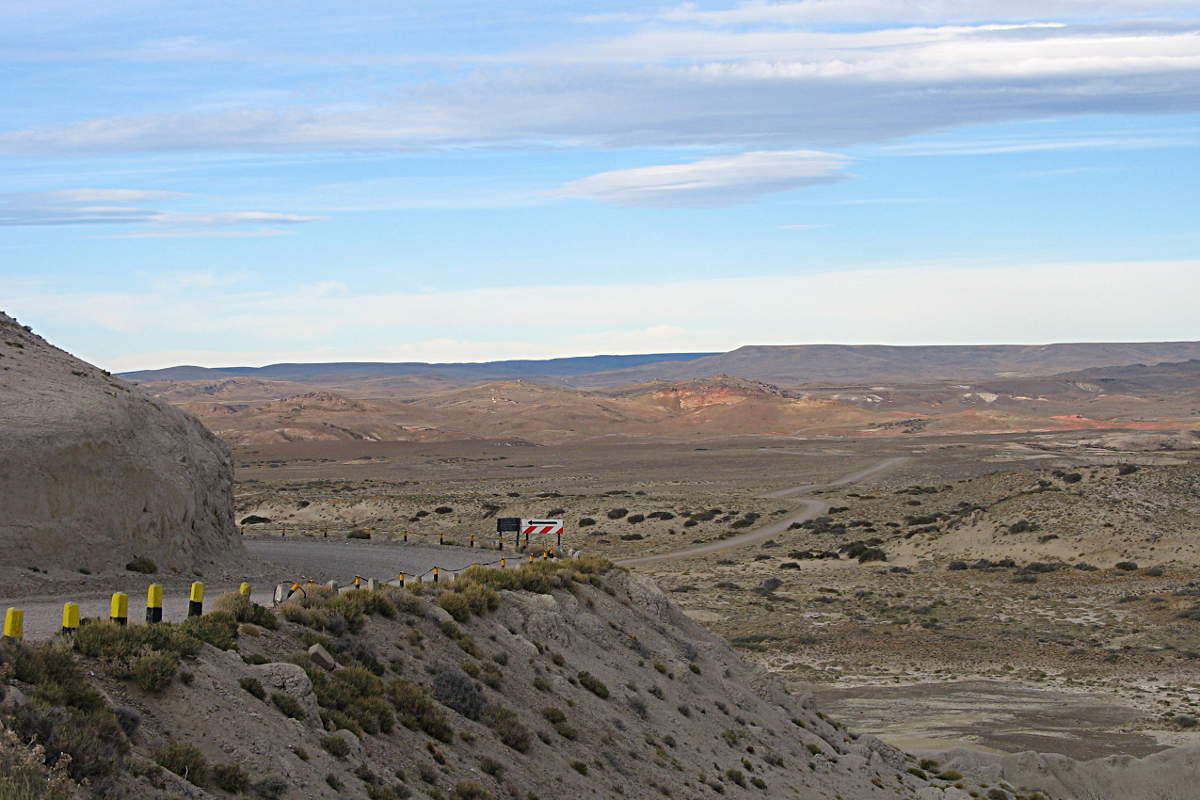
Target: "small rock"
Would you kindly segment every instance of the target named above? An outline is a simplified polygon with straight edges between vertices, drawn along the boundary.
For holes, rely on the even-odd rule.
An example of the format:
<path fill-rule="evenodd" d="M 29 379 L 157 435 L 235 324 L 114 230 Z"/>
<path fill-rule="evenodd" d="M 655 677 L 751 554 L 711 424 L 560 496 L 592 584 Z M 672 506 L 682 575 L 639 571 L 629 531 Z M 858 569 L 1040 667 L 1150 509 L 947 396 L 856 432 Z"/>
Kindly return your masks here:
<path fill-rule="evenodd" d="M 332 671 L 337 667 L 337 663 L 325 648 L 319 644 L 313 644 L 307 651 L 311 661 L 317 666 L 328 671 Z"/>
<path fill-rule="evenodd" d="M 439 623 L 450 622 L 454 621 L 453 616 L 444 609 L 437 605 L 430 603 L 427 609 L 427 613 L 430 618 Z"/>
<path fill-rule="evenodd" d="M 20 690 L 12 686 L 0 687 L 0 691 L 3 691 L 3 696 L 0 700 L 0 711 L 12 711 L 26 703 L 26 697 Z"/>

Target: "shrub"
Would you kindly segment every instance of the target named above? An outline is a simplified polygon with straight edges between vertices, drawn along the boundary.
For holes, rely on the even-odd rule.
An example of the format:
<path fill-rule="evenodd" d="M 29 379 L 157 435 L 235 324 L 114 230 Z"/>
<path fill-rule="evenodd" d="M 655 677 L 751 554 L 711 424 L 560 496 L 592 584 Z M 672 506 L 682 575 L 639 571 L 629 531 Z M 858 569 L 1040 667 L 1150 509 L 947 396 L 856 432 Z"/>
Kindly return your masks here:
<path fill-rule="evenodd" d="M 212 784 L 221 790 L 233 794 L 242 794 L 249 788 L 250 780 L 246 773 L 236 764 L 214 765 L 211 770 Z"/>
<path fill-rule="evenodd" d="M 110 775 L 117 771 L 129 749 L 129 743 L 115 717 L 110 713 L 99 711 L 86 713 L 70 708 L 54 708 L 35 701 L 17 707 L 5 724 L 24 741 L 36 741 L 44 748 L 46 762 L 57 762 L 62 754 L 70 756 L 67 771 L 70 777 L 77 781 Z"/>
<path fill-rule="evenodd" d="M 222 650 L 230 650 L 235 648 L 238 632 L 237 620 L 229 612 L 215 611 L 201 616 L 189 618 L 179 625 L 180 631 Z"/>
<path fill-rule="evenodd" d="M 448 744 L 453 742 L 453 731 L 440 710 L 424 688 L 403 679 L 398 678 L 389 685 L 387 691 L 388 698 L 397 711 L 403 725 L 412 730 L 420 730 L 438 740 Z"/>
<path fill-rule="evenodd" d="M 1126 571 L 1135 571 L 1139 568 L 1137 562 L 1127 561 L 1115 563 L 1115 569 Z"/>
<path fill-rule="evenodd" d="M 478 688 L 462 671 L 451 668 L 443 668 L 434 673 L 433 680 L 434 697 L 441 703 L 469 719 L 478 720 L 484 709 L 484 700 Z"/>
<path fill-rule="evenodd" d="M 143 690 L 156 693 L 163 691 L 169 686 L 176 672 L 176 660 L 170 655 L 160 651 L 148 653 L 137 658 L 132 667 L 132 677 L 135 683 Z"/>
<path fill-rule="evenodd" d="M 641 514 L 631 514 L 626 519 L 627 522 L 636 524 L 641 522 L 646 519 L 645 515 Z"/>
<path fill-rule="evenodd" d="M 277 800 L 283 796 L 288 790 L 288 784 L 284 778 L 276 775 L 270 775 L 253 784 L 252 791 L 265 800 Z"/>
<path fill-rule="evenodd" d="M 126 564 L 127 571 L 145 574 L 153 574 L 157 572 L 157 566 L 154 561 L 143 557 L 139 557 Z"/>
<path fill-rule="evenodd" d="M 369 531 L 364 529 L 354 529 L 347 532 L 346 537 L 349 539 L 360 539 L 364 540 L 372 538 Z"/>
<path fill-rule="evenodd" d="M 48 770 L 42 762 L 42 752 L 39 748 L 26 746 L 14 732 L 0 728 L 0 797 L 13 800 L 71 800 L 77 795 L 68 777 L 62 769 Z"/>
<path fill-rule="evenodd" d="M 440 506 L 434 509 L 435 513 L 444 515 L 445 514 L 453 513 L 454 508 L 446 506 Z"/>
<path fill-rule="evenodd" d="M 465 596 L 457 592 L 446 592 L 439 596 L 438 601 L 438 605 L 452 616 L 457 622 L 466 622 L 471 617 L 471 605 Z"/>
<path fill-rule="evenodd" d="M 214 610 L 231 614 L 240 623 L 248 623 L 272 630 L 278 628 L 278 623 L 274 614 L 268 609 L 251 601 L 249 597 L 237 592 L 223 594 L 214 602 Z"/>
<path fill-rule="evenodd" d="M 571 763 L 572 768 L 581 775 L 587 776 L 589 771 L 588 765 L 582 761 L 576 760 Z"/>
<path fill-rule="evenodd" d="M 156 763 L 197 786 L 203 787 L 209 782 L 209 767 L 205 758 L 201 751 L 191 745 L 175 743 L 169 743 L 155 749 L 152 754 Z"/>
<path fill-rule="evenodd" d="M 34 686 L 32 696 L 51 705 L 68 707 L 83 712 L 94 712 L 103 710 L 105 706 L 104 698 L 92 688 L 87 678 L 73 657 L 68 647 L 52 642 L 29 644 L 13 642 L 0 642 L 0 664 L 10 661 L 15 679 Z"/>
<path fill-rule="evenodd" d="M 580 684 L 589 691 L 602 699 L 607 699 L 609 696 L 609 691 L 604 683 L 599 679 L 584 670 L 578 674 L 577 678 Z"/>
<path fill-rule="evenodd" d="M 963 777 L 961 773 L 955 770 L 947 770 L 938 774 L 937 777 L 942 780 L 949 781 L 959 781 Z"/>
<path fill-rule="evenodd" d="M 348 743 L 338 736 L 332 735 L 321 737 L 319 741 L 321 746 L 331 755 L 337 758 L 344 758 L 349 754 L 350 750 Z"/>
<path fill-rule="evenodd" d="M 615 520 L 623 518 L 628 514 L 628 510 L 624 508 L 615 508 L 608 511 L 606 516 L 611 520 Z"/>
<path fill-rule="evenodd" d="M 494 796 L 479 785 L 473 782 L 467 781 L 460 781 L 455 786 L 452 796 L 452 800 L 494 800 Z"/>
<path fill-rule="evenodd" d="M 502 778 L 503 774 L 505 770 L 505 766 L 501 763 L 489 757 L 484 757 L 480 763 L 480 769 L 486 774 L 499 782 Z"/>
<path fill-rule="evenodd" d="M 577 526 L 579 528 L 592 526 L 596 524 L 595 519 L 588 517 L 583 517 L 578 521 Z"/>
<path fill-rule="evenodd" d="M 734 769 L 728 769 L 724 772 L 726 779 L 742 788 L 746 788 L 746 781 L 744 775 L 740 770 Z"/>
<path fill-rule="evenodd" d="M 266 697 L 265 689 L 257 678 L 251 677 L 244 677 L 239 680 L 239 686 L 252 695 L 259 699 L 265 701 Z"/>
<path fill-rule="evenodd" d="M 546 720 L 552 724 L 556 724 L 565 722 L 566 718 L 564 713 L 559 709 L 555 707 L 547 707 L 542 710 L 542 715 Z"/>
<path fill-rule="evenodd" d="M 271 701 L 282 713 L 291 718 L 299 720 L 304 720 L 306 716 L 303 706 L 292 696 L 282 693 L 277 692 L 271 694 Z"/>
<path fill-rule="evenodd" d="M 519 720 L 515 712 L 503 706 L 494 706 L 488 710 L 483 719 L 484 723 L 494 730 L 503 744 L 521 753 L 527 753 L 532 743 L 532 737 L 529 731 Z"/>

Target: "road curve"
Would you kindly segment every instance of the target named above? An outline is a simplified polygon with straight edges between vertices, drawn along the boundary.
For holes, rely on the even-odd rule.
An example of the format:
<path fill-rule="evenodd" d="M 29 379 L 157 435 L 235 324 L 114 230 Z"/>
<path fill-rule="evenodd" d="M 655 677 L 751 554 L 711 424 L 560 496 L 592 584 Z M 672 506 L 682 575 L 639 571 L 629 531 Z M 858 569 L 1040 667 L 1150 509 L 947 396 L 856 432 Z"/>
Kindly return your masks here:
<path fill-rule="evenodd" d="M 828 510 L 828 504 L 816 499 L 801 499 L 804 509 L 762 526 L 748 533 L 675 551 L 626 559 L 616 562 L 620 566 L 636 566 L 665 561 L 675 560 L 730 550 L 763 541 L 786 531 L 792 524 L 813 519 Z M 759 495 L 760 499 L 774 499 L 809 493 L 819 489 L 833 488 L 851 484 L 903 462 L 908 458 L 901 456 L 886 459 L 870 467 L 857 471 L 825 484 L 812 484 L 787 488 Z"/>

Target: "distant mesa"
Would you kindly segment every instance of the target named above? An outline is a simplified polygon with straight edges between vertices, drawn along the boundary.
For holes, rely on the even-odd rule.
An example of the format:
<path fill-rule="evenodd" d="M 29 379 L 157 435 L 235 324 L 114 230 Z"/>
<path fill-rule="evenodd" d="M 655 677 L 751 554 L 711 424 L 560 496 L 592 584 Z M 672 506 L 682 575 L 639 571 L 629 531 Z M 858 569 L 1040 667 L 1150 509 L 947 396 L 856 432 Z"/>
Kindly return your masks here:
<path fill-rule="evenodd" d="M 98 571 L 122 567 L 138 558 L 152 560 L 158 569 L 188 570 L 242 551 L 233 516 L 231 459 L 228 446 L 191 415 L 160 400 L 149 398 L 131 385 L 52 346 L 7 315 L 0 313 L 0 490 L 4 512 L 0 517 L 0 539 L 4 567 Z"/>

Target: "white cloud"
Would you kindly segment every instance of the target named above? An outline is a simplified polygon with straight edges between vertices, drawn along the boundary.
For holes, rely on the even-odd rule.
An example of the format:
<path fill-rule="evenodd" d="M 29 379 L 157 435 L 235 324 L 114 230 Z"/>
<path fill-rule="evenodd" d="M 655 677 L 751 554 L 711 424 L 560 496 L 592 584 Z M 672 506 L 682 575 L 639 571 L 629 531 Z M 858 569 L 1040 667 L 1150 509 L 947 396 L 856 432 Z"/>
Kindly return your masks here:
<path fill-rule="evenodd" d="M 1144 16 L 1167 15 L 1177 11 L 1192 12 L 1195 8 L 1193 0 L 803 0 L 799 2 L 765 2 L 761 0 L 748 0 L 728 9 L 702 10 L 694 3 L 685 3 L 656 15 L 661 20 L 721 26 L 759 23 L 796 24 L 827 22 L 878 22 L 883 21 L 934 22 L 1033 19 L 1092 19 L 1109 16 Z"/>
<path fill-rule="evenodd" d="M 763 195 L 814 185 L 838 182 L 852 177 L 844 170 L 850 159 L 842 155 L 812 151 L 757 151 L 730 156 L 711 157 L 684 164 L 655 166 L 604 172 L 568 183 L 554 193 L 559 197 L 588 199 L 624 206 L 689 208 L 726 206 L 751 200 Z"/>
<path fill-rule="evenodd" d="M 918 344 L 1184 340 L 1195 339 L 1194 311 L 1187 299 L 1200 296 L 1200 260 L 1127 263 L 1080 263 L 983 266 L 955 263 L 795 275 L 608 285 L 538 286 L 415 293 L 327 282 L 259 291 L 170 287 L 100 294 L 51 291 L 0 278 L 0 291 L 9 312 L 40 325 L 71 326 L 90 331 L 86 340 L 56 342 L 110 368 L 133 369 L 189 361 L 210 365 L 322 360 L 487 360 L 503 357 L 546 357 L 598 353 L 726 350 L 743 344 L 854 343 Z M 160 349 L 130 356 L 128 344 L 122 351 L 93 351 L 99 332 L 111 332 L 127 342 L 161 341 Z M 505 316 L 503 340 L 497 337 L 496 309 L 537 308 L 547 313 Z M 211 350 L 211 357 L 182 358 L 177 351 L 199 349 Z M 244 350 L 244 342 L 256 342 L 255 357 Z M 228 350 L 214 348 L 213 341 L 228 341 Z"/>
<path fill-rule="evenodd" d="M 948 1 L 904 6 L 918 16 L 902 25 L 813 32 L 788 13 L 842 13 L 842 21 L 896 6 L 878 0 L 856 4 L 808 2 L 785 5 L 749 4 L 733 12 L 777 18 L 777 28 L 748 30 L 710 25 L 697 9 L 677 11 L 677 24 L 652 23 L 626 34 L 517 52 L 463 58 L 473 68 L 445 81 L 395 86 L 390 103 L 351 99 L 337 106 L 257 106 L 101 118 L 0 133 L 0 153 L 19 155 L 140 152 L 172 150 L 325 151 L 398 149 L 692 146 L 781 150 L 875 141 L 972 124 L 1087 114 L 1176 113 L 1200 110 L 1200 22 L 1129 24 L 1111 19 L 1111 14 L 1137 11 L 1133 2 L 1103 4 L 1083 23 L 911 25 L 927 5 L 936 23 L 956 6 Z M 965 19 L 1022 16 L 994 2 L 966 4 Z M 1023 13 L 1045 19 L 1028 2 Z M 1062 0 L 1053 8 L 1085 8 Z"/>
<path fill-rule="evenodd" d="M 124 205 L 93 205 L 97 203 L 123 203 L 177 199 L 187 195 L 173 192 L 125 189 L 93 189 L 87 188 L 49 191 L 0 194 L 0 226 L 33 226 L 98 224 L 139 226 L 132 232 L 118 235 L 114 238 L 150 238 L 192 236 L 255 236 L 280 235 L 285 232 L 274 227 L 250 231 L 220 231 L 215 229 L 255 225 L 293 225 L 323 220 L 323 217 L 267 212 L 182 212 L 142 208 Z"/>

